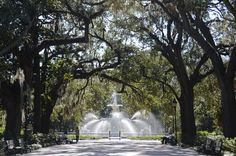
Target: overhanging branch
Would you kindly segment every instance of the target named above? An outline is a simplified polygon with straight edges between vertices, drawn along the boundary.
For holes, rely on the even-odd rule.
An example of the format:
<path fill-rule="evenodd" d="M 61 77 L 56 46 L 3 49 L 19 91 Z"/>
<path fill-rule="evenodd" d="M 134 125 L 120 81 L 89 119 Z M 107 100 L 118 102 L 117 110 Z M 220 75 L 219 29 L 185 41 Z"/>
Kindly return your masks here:
<path fill-rule="evenodd" d="M 141 92 L 138 88 L 124 81 L 114 77 L 110 76 L 106 74 L 103 73 L 99 75 L 101 77 L 112 81 L 115 82 L 119 83 L 123 85 L 123 87 L 126 86 L 130 87 L 132 90 L 134 92 L 140 95 L 142 94 L 138 92 L 140 91 Z"/>
<path fill-rule="evenodd" d="M 146 78 L 152 80 L 154 80 L 168 87 L 174 95 L 176 99 L 180 99 L 179 98 L 174 88 L 169 84 L 162 80 L 155 77 L 150 77 L 146 75 L 142 75 Z"/>
<path fill-rule="evenodd" d="M 33 24 L 34 20 L 32 20 L 28 25 L 24 31 L 22 33 L 18 39 L 17 39 L 12 43 L 6 47 L 1 50 L 0 52 L 0 56 L 10 52 L 11 50 L 20 45 L 20 44 L 24 38 L 24 36 L 25 38 L 31 28 Z"/>

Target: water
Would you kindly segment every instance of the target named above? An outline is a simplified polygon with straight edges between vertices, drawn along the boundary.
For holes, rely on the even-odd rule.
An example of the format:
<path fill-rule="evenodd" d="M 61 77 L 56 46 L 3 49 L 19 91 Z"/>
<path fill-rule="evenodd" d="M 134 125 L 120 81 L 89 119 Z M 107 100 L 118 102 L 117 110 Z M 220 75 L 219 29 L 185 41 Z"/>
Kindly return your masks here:
<path fill-rule="evenodd" d="M 135 136 L 149 136 L 153 135 L 162 134 L 163 132 L 163 127 L 159 121 L 157 120 L 153 114 L 144 110 L 136 112 L 131 118 L 128 118 L 128 116 L 125 112 L 121 112 L 119 108 L 123 106 L 121 103 L 121 98 L 120 94 L 114 93 L 112 95 L 112 103 L 107 105 L 108 106 L 112 108 L 111 117 L 104 118 L 100 118 L 94 114 L 93 113 L 89 113 L 85 116 L 84 120 L 84 124 L 81 126 L 80 130 L 81 134 L 93 135 L 98 136 L 107 136 L 107 135 L 110 130 L 110 134 L 114 135 L 120 132 L 122 136 L 122 137 Z"/>

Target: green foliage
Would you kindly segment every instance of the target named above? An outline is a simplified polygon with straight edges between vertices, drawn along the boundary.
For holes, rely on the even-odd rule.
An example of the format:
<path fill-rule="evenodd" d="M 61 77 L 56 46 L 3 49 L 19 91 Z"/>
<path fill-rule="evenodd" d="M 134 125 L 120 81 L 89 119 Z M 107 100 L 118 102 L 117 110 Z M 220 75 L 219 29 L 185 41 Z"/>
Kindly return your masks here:
<path fill-rule="evenodd" d="M 55 133 L 52 133 L 52 132 L 48 134 L 37 133 L 32 135 L 30 139 L 31 140 L 31 144 L 40 144 L 44 147 L 47 146 L 54 145 L 56 144 L 56 140 L 60 137 Z"/>
<path fill-rule="evenodd" d="M 236 153 L 236 138 L 226 138 L 221 134 L 218 133 L 220 132 L 215 132 L 201 131 L 197 131 L 197 135 L 198 137 L 197 139 L 198 143 L 204 143 L 204 142 L 206 138 L 206 137 L 210 137 L 214 139 L 219 139 L 223 141 L 223 149 L 224 151 L 228 151 L 234 153 Z"/>
<path fill-rule="evenodd" d="M 196 123 L 198 130 L 208 130 L 206 131 L 220 130 L 221 124 L 220 119 L 221 121 L 221 110 L 219 105 L 220 101 L 220 93 L 215 77 L 211 76 L 209 76 L 201 83 L 195 87 L 195 103 L 194 107 L 196 119 Z M 208 95 L 210 94 L 211 96 Z"/>
<path fill-rule="evenodd" d="M 224 145 L 224 150 L 232 152 L 232 153 L 236 153 L 236 138 L 231 138 L 233 139 L 226 138 L 224 141 L 223 147 Z"/>
<path fill-rule="evenodd" d="M 207 131 L 197 131 L 197 135 L 202 136 L 208 136 L 210 133 Z"/>
<path fill-rule="evenodd" d="M 109 102 L 110 97 L 113 90 L 113 85 L 108 82 L 101 83 L 97 77 L 94 77 L 87 82 L 86 80 L 72 80 L 67 84 L 65 89 L 64 90 L 61 94 L 54 109 L 53 113 L 51 117 L 53 124 L 59 126 L 59 125 L 63 126 L 67 129 L 73 128 L 71 129 L 73 129 L 79 125 L 83 119 L 84 116 L 89 112 L 95 112 L 99 114 L 104 117 L 105 116 L 107 116 L 107 106 L 106 106 Z M 71 125 L 72 123 L 73 127 L 69 126 L 69 124 Z M 85 88 L 83 88 L 87 85 L 89 85 Z M 63 128 L 58 128 L 61 129 L 65 129 Z"/>
<path fill-rule="evenodd" d="M 0 109 L 0 136 L 1 134 L 2 135 L 5 129 L 5 115 L 6 117 L 5 112 L 1 107 Z M 0 103 L 0 105 L 1 105 L 1 104 Z M 1 139 L 1 136 L 0 137 Z"/>

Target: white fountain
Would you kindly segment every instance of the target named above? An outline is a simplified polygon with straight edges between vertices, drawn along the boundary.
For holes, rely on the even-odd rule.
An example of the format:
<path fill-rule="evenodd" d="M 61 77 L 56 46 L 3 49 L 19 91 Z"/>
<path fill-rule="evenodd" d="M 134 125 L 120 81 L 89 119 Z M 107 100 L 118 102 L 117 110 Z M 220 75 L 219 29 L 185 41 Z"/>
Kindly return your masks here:
<path fill-rule="evenodd" d="M 146 110 L 136 112 L 133 116 L 129 119 L 127 114 L 123 112 L 120 111 L 120 107 L 122 107 L 121 100 L 121 95 L 117 93 L 113 93 L 112 96 L 112 100 L 111 104 L 106 105 L 112 108 L 111 117 L 105 118 L 99 118 L 95 115 L 93 113 L 89 113 L 85 116 L 83 124 L 80 129 L 81 134 L 84 134 L 98 136 L 107 136 L 108 131 L 109 132 L 114 134 L 117 133 L 121 133 L 122 137 L 135 136 L 147 136 L 161 134 L 163 133 L 163 128 L 160 123 L 155 117 L 152 113 L 145 111 Z"/>

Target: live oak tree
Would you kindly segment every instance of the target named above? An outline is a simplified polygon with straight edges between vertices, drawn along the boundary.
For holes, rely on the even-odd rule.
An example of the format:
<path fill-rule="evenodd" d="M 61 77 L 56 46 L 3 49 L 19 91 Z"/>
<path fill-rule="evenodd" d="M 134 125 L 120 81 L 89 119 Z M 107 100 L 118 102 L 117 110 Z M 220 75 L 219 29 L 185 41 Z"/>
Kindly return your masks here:
<path fill-rule="evenodd" d="M 232 1 L 179 1 L 171 2 L 155 0 L 151 2 L 158 4 L 174 22 L 185 30 L 199 45 L 204 51 L 205 55 L 207 55 L 210 59 L 214 68 L 215 75 L 217 78 L 221 92 L 221 97 L 223 128 L 223 132 L 226 137 L 236 137 L 236 125 L 234 124 L 236 121 L 236 104 L 234 90 L 234 81 L 236 66 L 236 62 L 235 41 L 231 42 L 233 44 L 229 44 L 223 40 L 231 35 L 229 34 L 235 30 L 235 3 Z M 229 22 L 232 27 L 229 31 L 225 31 L 216 37 L 214 28 L 212 23 L 218 23 L 217 26 L 225 22 Z M 228 63 L 225 62 L 222 57 L 225 53 L 228 57 Z M 219 12 L 215 12 L 216 9 Z"/>
<path fill-rule="evenodd" d="M 97 59 L 84 57 L 87 52 L 86 47 L 83 43 L 87 43 L 89 40 L 89 30 L 92 24 L 92 20 L 101 15 L 104 11 L 103 4 L 105 1 L 90 2 L 76 1 L 29 1 L 1 1 L 1 11 L 4 18 L 1 18 L 1 33 L 5 32 L 4 36 L 1 40 L 1 47 L 0 54 L 4 57 L 8 55 L 16 61 L 14 68 L 19 67 L 23 69 L 25 77 L 24 87 L 27 93 L 28 100 L 24 102 L 28 105 L 34 105 L 34 119 L 33 124 L 35 132 L 41 131 L 48 132 L 48 124 L 39 124 L 44 121 L 48 121 L 49 116 L 52 111 L 55 102 L 57 98 L 57 91 L 64 81 L 65 74 L 69 72 L 77 78 L 86 78 L 104 69 L 111 68 L 119 64 L 119 55 L 117 51 L 111 56 L 114 61 L 112 61 L 104 65 Z M 51 88 L 46 83 L 50 77 L 51 74 L 48 67 L 50 63 L 55 64 L 55 58 L 62 58 L 62 60 L 70 60 L 69 63 L 77 59 L 77 63 L 73 63 L 70 67 L 64 68 L 60 71 L 56 71 L 59 73 L 57 79 Z M 66 54 L 75 56 L 68 59 L 65 59 Z M 34 90 L 34 103 L 31 99 L 31 94 Z M 20 111 L 22 110 L 12 107 L 10 108 Z M 12 130 L 6 129 L 7 132 Z M 19 101 L 14 102 L 19 104 Z M 14 116 L 9 114 L 8 114 L 8 116 Z"/>

